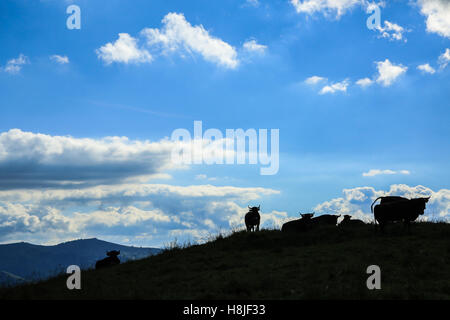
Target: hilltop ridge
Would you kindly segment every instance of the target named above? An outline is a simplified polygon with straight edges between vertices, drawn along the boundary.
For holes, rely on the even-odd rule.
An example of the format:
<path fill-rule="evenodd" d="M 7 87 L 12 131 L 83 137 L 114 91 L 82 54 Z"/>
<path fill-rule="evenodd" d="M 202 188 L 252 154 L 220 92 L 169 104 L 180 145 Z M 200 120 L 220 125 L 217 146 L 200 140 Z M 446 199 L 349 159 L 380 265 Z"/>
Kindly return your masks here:
<path fill-rule="evenodd" d="M 82 289 L 70 291 L 65 287 L 66 275 L 35 284 L 0 291 L 0 298 L 55 299 L 268 299 L 450 299 L 450 225 L 443 223 L 414 223 L 410 235 L 399 225 L 392 225 L 385 234 L 375 233 L 372 225 L 349 228 L 326 227 L 299 234 L 285 234 L 277 230 L 264 230 L 254 233 L 236 232 L 226 237 L 219 235 L 212 241 L 201 245 L 177 246 L 145 259 L 129 262 L 103 270 L 89 270 L 82 273 Z M 368 290 L 365 283 L 370 275 L 366 273 L 368 265 L 378 265 L 381 270 L 381 290 Z"/>

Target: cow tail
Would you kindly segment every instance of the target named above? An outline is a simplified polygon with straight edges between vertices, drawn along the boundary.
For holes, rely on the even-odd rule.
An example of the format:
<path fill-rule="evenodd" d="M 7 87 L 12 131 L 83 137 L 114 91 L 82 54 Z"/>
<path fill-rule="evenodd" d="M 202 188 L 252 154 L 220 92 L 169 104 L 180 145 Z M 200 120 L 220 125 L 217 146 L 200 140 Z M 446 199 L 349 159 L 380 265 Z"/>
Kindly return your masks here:
<path fill-rule="evenodd" d="M 371 206 L 371 210 L 372 214 L 374 213 L 373 208 L 374 205 L 376 201 L 384 197 L 381 197 L 383 196 L 379 197 L 373 201 L 373 202 Z"/>
<path fill-rule="evenodd" d="M 373 207 L 376 202 L 377 201 L 382 198 L 384 197 L 378 197 L 378 198 L 374 200 L 371 206 L 371 211 L 373 215 L 374 213 Z M 376 224 L 376 220 L 374 215 L 374 224 Z"/>

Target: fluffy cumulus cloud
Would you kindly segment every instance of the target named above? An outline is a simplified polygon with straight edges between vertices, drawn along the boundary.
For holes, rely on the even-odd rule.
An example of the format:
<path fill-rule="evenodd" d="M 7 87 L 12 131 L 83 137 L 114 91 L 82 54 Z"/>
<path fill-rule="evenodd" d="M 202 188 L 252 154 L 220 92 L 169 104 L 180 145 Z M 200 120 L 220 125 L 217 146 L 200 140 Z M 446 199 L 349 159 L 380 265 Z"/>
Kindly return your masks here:
<path fill-rule="evenodd" d="M 397 174 L 408 175 L 411 173 L 407 170 L 397 170 L 399 171 L 387 169 L 383 170 L 379 169 L 372 169 L 367 172 L 363 172 L 362 176 L 367 177 L 373 177 L 379 175 L 392 175 Z"/>
<path fill-rule="evenodd" d="M 201 240 L 205 233 L 214 233 L 231 228 L 243 228 L 243 217 L 247 211 L 246 205 L 249 201 L 257 202 L 260 198 L 278 194 L 276 190 L 264 188 L 220 187 L 209 185 L 178 186 L 159 184 L 126 184 L 110 186 L 103 185 L 81 189 L 11 190 L 0 191 L 0 242 L 37 237 L 48 242 L 50 234 L 53 242 L 72 238 L 87 237 L 140 239 L 145 238 L 148 244 L 172 240 L 174 234 L 195 236 L 193 240 Z M 262 210 L 262 224 L 267 227 L 278 226 L 287 215 L 283 212 L 266 212 Z"/>
<path fill-rule="evenodd" d="M 388 191 L 378 190 L 372 187 L 360 187 L 349 189 L 344 189 L 342 197 L 332 199 L 319 204 L 314 209 L 317 214 L 322 214 L 326 213 L 343 215 L 347 214 L 351 215 L 355 218 L 361 219 L 367 222 L 373 221 L 373 216 L 370 208 L 373 201 L 380 196 L 386 196 L 390 195 L 401 196 L 408 198 L 425 197 L 431 196 L 426 208 L 423 219 L 427 220 L 439 220 L 450 221 L 450 189 L 443 189 L 436 191 L 420 185 L 414 187 L 402 184 L 397 185 L 392 185 Z"/>
<path fill-rule="evenodd" d="M 420 65 L 416 68 L 419 70 L 425 73 L 432 74 L 436 73 L 435 72 L 435 69 L 432 67 L 427 63 L 425 64 Z"/>
<path fill-rule="evenodd" d="M 69 62 L 69 58 L 67 56 L 55 55 L 51 55 L 49 59 L 59 64 L 68 64 Z"/>
<path fill-rule="evenodd" d="M 389 86 L 394 83 L 397 79 L 399 77 L 406 72 L 408 68 L 407 67 L 400 64 L 397 65 L 390 62 L 388 58 L 384 61 L 380 61 L 376 62 L 378 72 L 378 76 L 376 80 L 379 83 L 383 86 Z"/>
<path fill-rule="evenodd" d="M 417 2 L 420 8 L 421 13 L 426 17 L 426 27 L 428 32 L 435 33 L 447 38 L 450 38 L 450 1 L 446 0 L 418 0 Z"/>
<path fill-rule="evenodd" d="M 335 14 L 338 18 L 345 13 L 357 5 L 361 5 L 366 2 L 363 0 L 290 0 L 297 13 L 313 14 L 317 12 L 321 12 L 327 15 L 331 14 Z"/>
<path fill-rule="evenodd" d="M 25 241 L 52 243 L 78 238 L 97 237 L 112 241 L 129 241 L 146 245 L 159 245 L 172 240 L 175 234 L 178 238 L 189 237 L 193 240 L 201 240 L 205 234 L 213 234 L 227 229 L 243 227 L 243 216 L 247 211 L 247 204 L 258 201 L 262 198 L 279 194 L 278 190 L 256 187 L 213 186 L 209 184 L 213 179 L 205 175 L 198 175 L 201 185 L 181 186 L 148 182 L 152 178 L 167 178 L 167 170 L 177 168 L 170 158 L 174 146 L 171 141 L 163 140 L 156 142 L 133 140 L 123 137 L 108 137 L 100 139 L 86 139 L 67 136 L 52 136 L 13 129 L 0 134 L 0 242 Z M 267 212 L 263 210 L 262 215 L 264 224 L 268 227 L 278 225 L 286 214 L 282 212 Z"/>
<path fill-rule="evenodd" d="M 244 41 L 243 48 L 244 50 L 251 53 L 264 54 L 267 48 L 267 47 L 268 46 L 260 44 L 254 39 L 253 39 L 245 42 Z"/>
<path fill-rule="evenodd" d="M 97 56 L 107 64 L 115 63 L 137 63 L 152 62 L 156 57 L 176 54 L 183 58 L 194 55 L 200 56 L 205 60 L 218 66 L 228 69 L 236 69 L 243 60 L 250 54 L 257 54 L 261 55 L 266 52 L 268 46 L 258 43 L 255 39 L 251 39 L 243 43 L 242 49 L 238 50 L 230 44 L 216 36 L 215 36 L 202 25 L 192 25 L 182 13 L 168 13 L 162 20 L 162 26 L 159 28 L 144 28 L 135 39 L 127 33 L 119 33 L 119 39 L 112 43 L 108 43 L 96 50 Z M 249 3 L 258 4 L 256 0 Z"/>
<path fill-rule="evenodd" d="M 367 87 L 373 84 L 373 80 L 370 80 L 372 79 L 365 77 L 367 78 L 363 78 L 356 81 L 356 84 L 360 86 L 361 87 Z"/>
<path fill-rule="evenodd" d="M 0 188 L 11 188 L 57 186 L 82 186 L 103 183 L 117 183 L 126 179 L 142 177 L 158 174 L 163 170 L 173 166 L 170 156 L 173 145 L 169 140 L 162 140 L 158 142 L 142 141 L 132 141 L 125 137 L 108 137 L 101 139 L 76 138 L 68 136 L 56 136 L 22 131 L 18 129 L 12 129 L 0 134 Z"/>
<path fill-rule="evenodd" d="M 17 58 L 9 59 L 3 69 L 3 71 L 4 71 L 11 74 L 16 74 L 20 72 L 24 64 L 30 63 L 28 57 L 22 54 L 20 54 Z"/>
<path fill-rule="evenodd" d="M 349 81 L 347 80 L 343 80 L 343 81 L 335 83 L 328 85 L 325 86 L 321 89 L 320 94 L 334 93 L 339 92 L 346 92 L 349 84 Z"/>
<path fill-rule="evenodd" d="M 380 37 L 389 39 L 390 40 L 394 40 L 407 42 L 407 41 L 403 36 L 403 35 L 406 31 L 404 28 L 397 24 L 390 22 L 386 20 L 385 22 L 384 20 L 384 27 L 378 27 L 377 30 L 381 33 Z"/>
<path fill-rule="evenodd" d="M 153 49 L 158 48 L 162 49 L 165 53 L 182 51 L 195 53 L 200 55 L 206 60 L 215 63 L 224 67 L 233 69 L 237 67 L 239 63 L 236 50 L 233 46 L 218 38 L 213 36 L 201 25 L 194 26 L 189 23 L 183 14 L 175 13 L 169 13 L 163 18 L 162 22 L 163 26 L 159 29 L 155 28 L 145 28 L 141 33 L 146 39 L 147 45 Z"/>
<path fill-rule="evenodd" d="M 322 77 L 318 76 L 311 76 L 304 81 L 305 83 L 310 85 L 314 85 L 321 82 L 327 81 L 327 78 Z"/>
<path fill-rule="evenodd" d="M 99 59 L 103 60 L 106 64 L 110 64 L 114 62 L 127 64 L 130 63 L 138 63 L 151 62 L 152 58 L 151 54 L 146 50 L 138 47 L 137 40 L 126 33 L 119 33 L 119 38 L 113 43 L 108 43 L 96 50 L 97 55 Z"/>

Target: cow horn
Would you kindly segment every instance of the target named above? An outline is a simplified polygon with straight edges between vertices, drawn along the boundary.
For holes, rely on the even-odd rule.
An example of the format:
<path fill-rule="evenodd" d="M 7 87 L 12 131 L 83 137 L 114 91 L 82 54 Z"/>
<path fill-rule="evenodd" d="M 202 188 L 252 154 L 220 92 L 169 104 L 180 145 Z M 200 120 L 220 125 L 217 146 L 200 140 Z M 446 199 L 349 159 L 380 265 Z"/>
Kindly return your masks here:
<path fill-rule="evenodd" d="M 260 209 L 260 205 L 259 204 L 258 209 Z"/>
<path fill-rule="evenodd" d="M 250 206 L 248 205 L 249 210 L 250 208 Z"/>

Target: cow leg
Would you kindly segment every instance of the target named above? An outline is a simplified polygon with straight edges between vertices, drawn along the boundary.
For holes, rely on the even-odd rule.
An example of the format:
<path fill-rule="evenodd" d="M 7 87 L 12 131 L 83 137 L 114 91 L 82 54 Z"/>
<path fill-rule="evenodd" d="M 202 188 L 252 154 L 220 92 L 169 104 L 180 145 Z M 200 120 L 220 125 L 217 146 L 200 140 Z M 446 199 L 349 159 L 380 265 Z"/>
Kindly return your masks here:
<path fill-rule="evenodd" d="M 410 221 L 406 219 L 404 221 L 404 226 L 406 229 L 408 234 L 410 234 Z"/>
<path fill-rule="evenodd" d="M 383 222 L 384 223 L 380 223 L 380 231 L 383 235 L 385 231 L 384 232 L 385 228 L 385 223 Z"/>
<path fill-rule="evenodd" d="M 259 231 L 259 222 L 256 226 L 256 231 Z"/>

